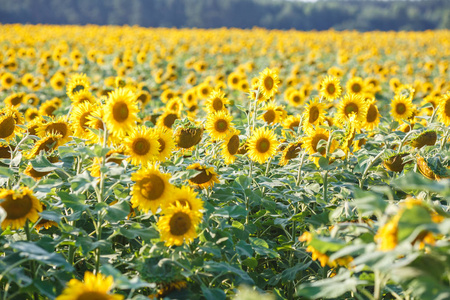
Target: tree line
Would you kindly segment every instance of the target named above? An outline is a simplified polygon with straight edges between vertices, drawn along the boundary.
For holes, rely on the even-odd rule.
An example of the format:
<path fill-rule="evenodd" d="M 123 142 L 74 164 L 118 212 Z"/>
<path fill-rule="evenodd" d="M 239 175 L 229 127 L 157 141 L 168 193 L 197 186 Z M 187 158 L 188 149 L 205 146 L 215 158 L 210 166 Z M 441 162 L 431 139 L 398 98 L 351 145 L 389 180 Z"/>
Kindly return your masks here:
<path fill-rule="evenodd" d="M 209 28 L 230 27 L 241 28 L 262 27 L 272 29 L 323 30 L 327 29 L 368 31 L 377 30 L 422 30 L 444 28 L 450 28 L 450 0 L 401 1 L 325 0 L 312 3 L 296 1 L 275 0 L 88 0 L 0 0 L 0 23 L 58 24 L 138 25 L 145 27 L 173 27 L 182 28 L 186 27 Z"/>

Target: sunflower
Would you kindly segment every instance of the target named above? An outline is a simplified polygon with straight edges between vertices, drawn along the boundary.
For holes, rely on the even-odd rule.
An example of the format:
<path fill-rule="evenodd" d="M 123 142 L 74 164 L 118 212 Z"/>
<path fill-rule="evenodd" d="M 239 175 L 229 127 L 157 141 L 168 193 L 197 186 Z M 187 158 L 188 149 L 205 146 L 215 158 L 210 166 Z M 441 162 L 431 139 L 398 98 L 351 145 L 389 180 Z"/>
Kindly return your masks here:
<path fill-rule="evenodd" d="M 5 158 L 10 159 L 12 154 L 12 152 L 15 147 L 9 145 L 9 144 L 2 142 L 0 142 L 0 158 Z"/>
<path fill-rule="evenodd" d="M 365 85 L 363 79 L 360 77 L 354 77 L 347 81 L 346 85 L 346 89 L 348 94 L 355 94 L 359 95 L 363 93 L 365 88 Z"/>
<path fill-rule="evenodd" d="M 391 115 L 393 116 L 396 121 L 401 121 L 410 118 L 413 113 L 413 105 L 410 98 L 405 97 L 407 96 L 401 95 L 395 95 L 391 102 Z"/>
<path fill-rule="evenodd" d="M 279 106 L 276 106 L 274 102 L 269 102 L 261 109 L 264 113 L 260 116 L 257 118 L 263 120 L 268 124 L 275 124 L 280 122 L 282 118 L 282 112 L 278 110 Z"/>
<path fill-rule="evenodd" d="M 183 109 L 183 105 L 182 101 L 179 97 L 175 97 L 173 98 L 167 102 L 166 107 L 166 111 L 175 112 L 173 113 L 179 114 L 181 113 Z"/>
<path fill-rule="evenodd" d="M 317 128 L 317 129 L 309 131 L 307 136 L 303 140 L 303 146 L 308 152 L 310 154 L 320 153 L 323 156 L 325 156 L 326 152 L 325 146 L 319 146 L 319 142 L 323 141 L 327 142 L 329 138 L 329 132 L 322 128 Z M 331 154 L 337 146 L 337 142 L 333 139 L 329 150 Z M 320 157 L 313 157 L 313 160 L 317 167 L 319 167 L 318 161 Z"/>
<path fill-rule="evenodd" d="M 237 90 L 240 88 L 240 82 L 242 75 L 236 72 L 232 72 L 228 75 L 227 82 L 228 86 L 232 89 Z"/>
<path fill-rule="evenodd" d="M 197 197 L 198 193 L 194 191 L 191 187 L 187 186 L 181 186 L 181 188 L 175 188 L 169 200 L 165 202 L 161 205 L 162 213 L 165 214 L 165 209 L 166 209 L 172 206 L 176 206 L 177 202 L 183 206 L 187 206 L 191 211 L 200 212 L 203 208 L 203 201 Z"/>
<path fill-rule="evenodd" d="M 140 126 L 135 128 L 126 139 L 125 142 L 126 154 L 131 156 L 127 159 L 134 165 L 138 165 L 140 164 L 144 165 L 151 161 L 155 160 L 159 152 L 160 145 L 158 141 L 158 137 L 154 131 L 144 126 Z"/>
<path fill-rule="evenodd" d="M 33 106 L 37 106 L 39 104 L 40 100 L 37 96 L 36 94 L 28 94 L 24 96 L 23 103 L 28 104 Z"/>
<path fill-rule="evenodd" d="M 377 127 L 380 121 L 380 114 L 376 105 L 376 101 L 371 99 L 368 103 L 368 108 L 365 120 L 363 127 L 370 131 Z"/>
<path fill-rule="evenodd" d="M 304 100 L 304 96 L 300 91 L 296 90 L 291 92 L 290 92 L 288 97 L 287 99 L 288 101 L 291 105 L 296 107 L 302 104 Z"/>
<path fill-rule="evenodd" d="M 94 104 L 96 103 L 96 99 L 95 98 L 89 90 L 82 90 L 78 92 L 71 98 L 72 102 L 72 105 L 76 106 L 83 103 L 88 102 L 92 104 Z"/>
<path fill-rule="evenodd" d="M 393 78 L 391 78 L 389 82 L 389 87 L 390 85 L 391 90 L 395 92 L 397 89 L 397 88 L 401 86 L 401 83 L 399 79 L 395 77 Z"/>
<path fill-rule="evenodd" d="M 348 122 L 351 114 L 355 114 L 356 120 L 359 124 L 363 124 L 366 118 L 368 108 L 369 104 L 364 101 L 360 95 L 352 94 L 346 94 L 340 103 L 337 112 L 337 117 L 341 124 Z"/>
<path fill-rule="evenodd" d="M 62 117 L 57 118 L 59 119 L 54 119 L 49 122 L 42 124 L 37 130 L 37 135 L 42 138 L 51 133 L 54 133 L 60 135 L 61 137 L 59 140 L 59 145 L 65 144 L 67 142 L 71 140 L 72 132 L 71 127 L 70 129 L 70 124 L 65 121 Z"/>
<path fill-rule="evenodd" d="M 299 153 L 301 150 L 302 142 L 298 141 L 294 142 L 292 142 L 288 144 L 284 150 L 283 150 L 281 159 L 279 164 L 283 166 L 287 164 L 289 160 L 293 159 L 298 157 Z"/>
<path fill-rule="evenodd" d="M 87 119 L 85 124 L 88 130 L 86 136 L 89 141 L 87 142 L 90 143 L 100 143 L 100 145 L 103 141 L 103 136 L 104 136 L 102 132 L 99 134 L 93 131 L 89 130 L 89 128 L 102 131 L 106 128 L 104 128 L 103 117 L 104 119 L 103 112 L 103 107 L 94 107 L 93 111 L 88 115 L 86 116 L 86 120 Z"/>
<path fill-rule="evenodd" d="M 12 230 L 19 229 L 25 225 L 27 220 L 35 223 L 39 218 L 38 213 L 42 211 L 42 206 L 39 200 L 35 197 L 30 189 L 26 187 L 22 187 L 17 190 L 0 189 L 0 205 L 6 213 L 6 217 L 1 224 L 2 229 L 5 230 L 10 225 Z"/>
<path fill-rule="evenodd" d="M 236 130 L 232 130 L 224 139 L 224 140 L 221 146 L 222 149 L 221 153 L 224 159 L 225 164 L 231 164 L 235 162 L 236 156 L 235 156 L 238 152 L 240 144 L 239 135 L 240 131 Z"/>
<path fill-rule="evenodd" d="M 277 73 L 273 70 L 267 68 L 262 72 L 260 72 L 259 81 L 259 85 L 261 93 L 263 94 L 266 99 L 268 99 L 274 96 L 278 90 L 278 87 L 280 83 Z"/>
<path fill-rule="evenodd" d="M 252 86 L 249 92 L 248 98 L 252 100 L 256 100 L 259 102 L 263 102 L 268 100 L 261 91 L 259 87 L 259 82 L 252 84 Z"/>
<path fill-rule="evenodd" d="M 252 161 L 256 161 L 262 164 L 265 162 L 275 154 L 279 144 L 273 131 L 267 128 L 257 128 L 252 134 L 248 141 L 248 151 L 249 157 Z"/>
<path fill-rule="evenodd" d="M 136 100 L 140 102 L 141 103 L 141 107 L 145 107 L 145 105 L 151 101 L 152 97 L 150 93 L 145 90 L 139 90 L 136 95 Z"/>
<path fill-rule="evenodd" d="M 162 127 L 155 127 L 151 129 L 155 134 L 157 138 L 159 145 L 158 152 L 156 156 L 156 160 L 161 161 L 161 162 L 166 160 L 171 157 L 175 148 L 175 144 L 173 136 L 173 130 Z"/>
<path fill-rule="evenodd" d="M 442 96 L 439 101 L 439 106 L 438 113 L 437 111 L 440 120 L 445 126 L 449 126 L 450 124 L 450 92 L 448 92 Z"/>
<path fill-rule="evenodd" d="M 122 147 L 117 147 L 119 148 L 114 148 L 108 151 L 106 155 L 105 154 L 106 162 L 107 163 L 113 163 L 117 165 L 118 166 L 120 166 L 123 160 L 122 158 L 115 157 L 114 154 L 123 155 L 125 154 L 125 149 Z M 102 165 L 102 158 L 98 157 L 94 157 L 93 162 L 90 168 L 89 168 L 91 175 L 91 176 L 99 178 L 101 176 L 101 172 L 100 169 Z"/>
<path fill-rule="evenodd" d="M 137 120 L 138 106 L 137 108 L 136 98 L 134 94 L 131 90 L 124 88 L 118 88 L 109 94 L 107 101 L 104 107 L 104 120 L 108 130 L 115 136 L 121 136 L 123 135 L 132 128 Z"/>
<path fill-rule="evenodd" d="M 73 108 L 70 118 L 72 128 L 74 132 L 74 136 L 81 138 L 87 138 L 89 132 L 87 122 L 89 121 L 88 117 L 92 114 L 96 107 L 89 102 L 85 102 L 80 104 Z"/>
<path fill-rule="evenodd" d="M 48 116 L 51 117 L 55 115 L 54 112 L 60 107 L 62 102 L 61 101 L 60 99 L 55 97 L 55 98 L 46 101 L 41 104 L 39 108 L 39 113 L 44 116 Z"/>
<path fill-rule="evenodd" d="M 133 208 L 137 207 L 142 211 L 146 213 L 150 210 L 155 214 L 159 206 L 170 198 L 173 192 L 173 187 L 169 182 L 170 174 L 161 173 L 158 169 L 158 165 L 147 165 L 149 166 L 139 170 L 131 175 L 131 179 L 136 182 L 131 193 L 131 201 Z"/>
<path fill-rule="evenodd" d="M 226 137 L 229 132 L 233 129 L 233 125 L 231 122 L 233 117 L 226 111 L 220 111 L 208 116 L 205 127 L 209 134 L 213 140 L 220 140 Z"/>
<path fill-rule="evenodd" d="M 171 129 L 175 121 L 176 120 L 180 118 L 180 116 L 178 113 L 171 111 L 165 111 L 158 119 L 156 123 L 157 126 L 160 127 L 164 127 L 168 129 Z"/>
<path fill-rule="evenodd" d="M 294 131 L 296 131 L 299 126 L 300 126 L 301 118 L 299 115 L 294 116 L 292 115 L 286 117 L 282 124 L 283 128 L 288 129 Z"/>
<path fill-rule="evenodd" d="M 427 145 L 431 146 L 435 145 L 437 138 L 437 134 L 435 130 L 427 130 L 411 139 L 410 145 L 415 148 L 419 149 Z"/>
<path fill-rule="evenodd" d="M 38 155 L 40 151 L 44 151 L 48 153 L 60 146 L 60 140 L 62 137 L 61 135 L 53 133 L 49 133 L 51 134 L 48 134 L 36 143 L 26 156 L 26 158 L 31 159 Z"/>
<path fill-rule="evenodd" d="M 14 138 L 16 133 L 21 129 L 17 126 L 16 119 L 16 111 L 18 114 L 18 112 L 10 107 L 6 107 L 1 110 L 0 111 L 0 139 L 4 139 L 4 140 L 8 141 Z"/>
<path fill-rule="evenodd" d="M 225 98 L 225 93 L 220 90 L 213 90 L 209 96 L 208 100 L 206 101 L 205 106 L 204 108 L 207 113 L 211 114 L 216 112 L 225 110 L 226 111 L 227 109 L 225 105 L 229 104 L 229 102 L 227 98 Z"/>
<path fill-rule="evenodd" d="M 0 82 L 2 86 L 4 89 L 8 89 L 12 88 L 15 84 L 16 83 L 16 79 L 15 79 L 14 75 L 8 72 L 6 72 L 2 74 L 0 78 Z"/>
<path fill-rule="evenodd" d="M 105 277 L 105 276 L 99 273 L 96 275 L 90 272 L 84 272 L 84 283 L 76 279 L 71 279 L 67 285 L 67 287 L 63 290 L 62 294 L 57 297 L 56 296 L 56 300 L 91 300 L 95 299 L 102 300 L 120 300 L 124 299 L 124 296 L 115 294 L 110 294 L 109 291 L 113 288 L 114 280 L 112 276 Z"/>
<path fill-rule="evenodd" d="M 72 98 L 73 100 L 74 95 L 79 92 L 83 90 L 88 90 L 90 86 L 90 83 L 88 77 L 84 74 L 74 74 L 71 78 L 67 84 L 67 94 L 71 100 Z"/>
<path fill-rule="evenodd" d="M 189 179 L 189 183 L 193 186 L 197 187 L 201 189 L 205 189 L 214 185 L 214 183 L 219 183 L 219 180 L 217 178 L 217 172 L 216 174 L 213 167 L 211 167 L 201 166 L 198 162 L 187 167 L 188 170 L 195 170 L 199 172 L 199 173 Z"/>
<path fill-rule="evenodd" d="M 189 108 L 195 105 L 197 105 L 197 97 L 195 89 L 189 89 L 185 93 L 184 92 L 182 97 L 184 105 Z"/>
<path fill-rule="evenodd" d="M 164 214 L 158 222 L 157 225 L 161 235 L 161 240 L 164 241 L 166 246 L 172 246 L 174 245 L 178 246 L 182 245 L 185 240 L 188 243 L 192 242 L 197 236 L 196 231 L 197 226 L 201 222 L 202 214 L 197 211 L 190 210 L 188 206 L 182 206 L 178 201 L 175 206 L 168 207 L 164 210 Z"/>
<path fill-rule="evenodd" d="M 387 156 L 383 163 L 386 169 L 390 170 L 390 171 L 399 173 L 403 171 L 404 167 L 407 163 L 408 162 L 403 160 L 407 155 L 408 157 L 408 153 L 404 152 L 398 154 L 394 154 Z"/>
<path fill-rule="evenodd" d="M 196 145 L 201 141 L 203 134 L 204 129 L 201 127 L 191 126 L 186 128 L 182 127 L 178 127 L 174 135 L 175 137 L 175 142 L 177 146 L 183 149 L 188 149 Z"/>
<path fill-rule="evenodd" d="M 53 89 L 57 91 L 58 91 L 63 89 L 65 85 L 65 76 L 60 72 L 56 72 L 51 78 L 50 80 L 50 84 Z"/>
<path fill-rule="evenodd" d="M 25 93 L 21 92 L 19 93 L 14 93 L 10 95 L 4 99 L 4 102 L 6 106 L 11 106 L 16 107 L 23 103 L 23 98 L 24 100 Z"/>
<path fill-rule="evenodd" d="M 335 77 L 329 76 L 328 76 L 324 79 L 323 79 L 320 85 L 321 86 L 320 91 L 320 96 L 323 96 L 326 100 L 331 101 L 340 97 L 342 92 L 342 88 L 341 88 L 339 79 Z"/>
<path fill-rule="evenodd" d="M 303 114 L 303 130 L 306 131 L 310 129 L 314 126 L 316 126 L 320 124 L 324 121 L 325 117 L 325 109 L 326 105 L 323 103 L 319 102 L 319 98 L 314 98 L 316 99 L 313 99 L 306 105 L 305 110 Z"/>

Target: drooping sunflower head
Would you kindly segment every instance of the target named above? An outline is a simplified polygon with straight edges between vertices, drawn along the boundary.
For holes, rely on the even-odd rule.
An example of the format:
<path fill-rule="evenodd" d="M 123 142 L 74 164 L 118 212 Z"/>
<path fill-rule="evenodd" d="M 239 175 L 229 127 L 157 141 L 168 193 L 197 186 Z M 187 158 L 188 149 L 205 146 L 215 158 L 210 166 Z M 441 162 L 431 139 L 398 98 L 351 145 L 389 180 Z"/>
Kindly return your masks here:
<path fill-rule="evenodd" d="M 53 133 L 61 136 L 60 140 L 59 141 L 59 145 L 61 145 L 71 140 L 72 132 L 72 130 L 69 123 L 65 121 L 62 117 L 57 118 L 59 119 L 54 119 L 48 122 L 42 124 L 37 130 L 37 135 L 42 138 L 49 134 Z"/>
<path fill-rule="evenodd" d="M 194 170 L 198 171 L 198 173 L 190 178 L 189 179 L 189 183 L 193 186 L 201 189 L 205 189 L 211 187 L 216 183 L 220 183 L 217 177 L 217 173 L 215 172 L 213 167 L 209 167 L 200 165 L 198 162 L 187 167 L 188 170 Z"/>
<path fill-rule="evenodd" d="M 149 165 L 132 174 L 131 178 L 135 183 L 131 192 L 132 197 L 131 201 L 133 208 L 137 207 L 146 214 L 150 209 L 154 215 L 160 205 L 168 200 L 168 198 L 172 195 L 173 187 L 169 182 L 170 174 L 161 173 L 158 169 L 158 165 Z"/>
<path fill-rule="evenodd" d="M 275 70 L 272 70 L 268 68 L 267 68 L 262 72 L 260 72 L 259 80 L 258 84 L 260 88 L 261 93 L 263 94 L 266 99 L 268 99 L 272 97 L 277 93 L 280 82 L 278 75 Z"/>
<path fill-rule="evenodd" d="M 277 149 L 279 145 L 279 142 L 276 137 L 275 133 L 271 130 L 264 127 L 262 127 L 254 130 L 251 136 L 248 140 L 248 153 L 249 157 L 252 161 L 256 161 L 262 164 L 264 163 L 275 154 Z"/>
<path fill-rule="evenodd" d="M 16 133 L 21 130 L 17 125 L 23 124 L 23 117 L 21 113 L 12 107 L 8 106 L 0 110 L 0 139 L 3 139 L 7 141 L 11 140 L 15 137 Z"/>
<path fill-rule="evenodd" d="M 229 164 L 234 163 L 236 156 L 235 156 L 238 152 L 240 144 L 239 135 L 240 131 L 236 130 L 232 130 L 225 138 L 223 143 L 221 147 L 222 147 L 222 149 L 221 153 L 224 159 L 224 163 Z"/>
<path fill-rule="evenodd" d="M 160 232 L 160 237 L 162 241 L 164 241 L 166 246 L 181 246 L 185 240 L 188 243 L 192 242 L 197 236 L 196 229 L 201 220 L 202 214 L 196 211 L 191 210 L 187 205 L 183 207 L 178 201 L 175 206 L 172 205 L 164 210 L 164 214 L 158 222 L 157 225 Z"/>
<path fill-rule="evenodd" d="M 225 97 L 225 93 L 223 92 L 219 89 L 220 90 L 213 90 L 209 96 L 204 108 L 207 113 L 211 114 L 219 111 L 226 110 L 227 110 L 226 105 L 230 104 L 229 103 L 228 99 Z"/>
<path fill-rule="evenodd" d="M 378 126 L 380 119 L 380 114 L 376 105 L 376 100 L 372 100 L 368 102 L 368 108 L 363 127 L 368 130 L 372 130 Z"/>
<path fill-rule="evenodd" d="M 101 300 L 123 300 L 125 296 L 121 295 L 113 294 L 109 293 L 114 285 L 114 280 L 112 276 L 107 277 L 98 272 L 97 276 L 90 272 L 85 272 L 84 277 L 84 282 L 80 281 L 76 279 L 71 279 L 64 290 L 63 290 L 62 294 L 57 297 L 56 300 L 77 300 L 81 299 L 92 300 L 96 299 Z"/>
<path fill-rule="evenodd" d="M 437 111 L 440 120 L 445 126 L 449 126 L 450 124 L 450 92 L 448 92 L 442 96 L 439 101 L 439 106 L 438 113 Z"/>
<path fill-rule="evenodd" d="M 232 117 L 227 110 L 223 111 L 219 111 L 208 116 L 205 127 L 207 131 L 213 140 L 220 140 L 226 137 L 229 132 L 233 129 Z"/>
<path fill-rule="evenodd" d="M 32 159 L 42 151 L 49 153 L 54 150 L 58 148 L 61 144 L 60 145 L 60 140 L 62 137 L 61 135 L 53 133 L 50 133 L 46 135 L 36 143 L 26 156 L 28 159 Z"/>
<path fill-rule="evenodd" d="M 268 124 L 275 124 L 280 122 L 282 118 L 282 112 L 278 109 L 279 107 L 273 102 L 269 102 L 261 109 L 264 113 L 260 116 L 258 118 L 263 120 Z"/>
<path fill-rule="evenodd" d="M 437 132 L 434 130 L 427 130 L 412 138 L 410 144 L 412 147 L 420 149 L 421 148 L 427 145 L 431 146 L 435 145 L 437 138 Z"/>
<path fill-rule="evenodd" d="M 413 105 L 410 99 L 403 95 L 395 95 L 391 102 L 391 114 L 394 118 L 397 121 L 401 121 L 410 118 L 413 113 Z"/>
<path fill-rule="evenodd" d="M 447 178 L 450 178 L 450 169 L 444 166 L 443 162 L 437 157 L 426 158 L 419 156 L 417 158 L 417 167 L 419 172 L 425 177 L 432 180 L 439 180 Z"/>
<path fill-rule="evenodd" d="M 38 213 L 42 211 L 42 206 L 39 200 L 34 196 L 32 191 L 26 187 L 22 187 L 18 190 L 0 189 L 0 207 L 2 207 L 6 213 L 6 217 L 3 221 L 1 225 L 2 229 L 6 229 L 9 225 L 13 229 L 17 229 L 21 228 L 25 225 L 27 220 L 32 222 L 36 222 L 39 217 Z"/>
<path fill-rule="evenodd" d="M 289 143 L 283 151 L 281 159 L 279 164 L 283 166 L 287 164 L 289 160 L 293 159 L 298 157 L 301 150 L 302 144 L 302 142 L 298 141 L 294 142 Z"/>
<path fill-rule="evenodd" d="M 85 102 L 80 104 L 73 108 L 70 118 L 71 123 L 74 135 L 80 138 L 87 138 L 89 132 L 87 122 L 89 121 L 88 117 L 92 114 L 96 107 L 89 102 Z"/>
<path fill-rule="evenodd" d="M 389 155 L 384 159 L 383 164 L 385 168 L 391 171 L 399 173 L 402 172 L 404 167 L 408 162 L 405 158 L 409 154 L 406 152 L 401 152 L 403 153 Z"/>
<path fill-rule="evenodd" d="M 159 153 L 160 144 L 158 140 L 159 139 L 155 132 L 151 129 L 144 126 L 135 127 L 125 141 L 126 154 L 130 156 L 128 160 L 134 165 L 145 165 L 151 161 L 155 161 Z"/>
<path fill-rule="evenodd" d="M 322 96 L 329 101 L 333 101 L 335 99 L 339 98 L 342 92 L 342 87 L 340 86 L 340 82 L 338 78 L 330 76 L 328 76 L 324 79 L 323 79 L 320 85 L 320 96 Z"/>
<path fill-rule="evenodd" d="M 137 120 L 138 106 L 137 108 L 136 98 L 135 94 L 129 89 L 125 88 L 119 88 L 110 93 L 109 93 L 107 101 L 104 107 L 104 120 L 106 124 L 108 131 L 115 136 L 119 136 L 123 135 L 131 129 L 134 125 Z"/>
<path fill-rule="evenodd" d="M 188 149 L 196 145 L 201 141 L 203 134 L 204 129 L 201 127 L 194 124 L 190 124 L 187 126 L 181 126 L 177 128 L 174 134 L 174 138 L 176 145 L 180 148 L 184 149 Z"/>
<path fill-rule="evenodd" d="M 84 74 L 74 74 L 70 79 L 68 83 L 67 84 L 67 94 L 71 100 L 75 95 L 75 94 L 79 92 L 84 90 L 88 90 L 90 86 L 89 78 Z"/>
<path fill-rule="evenodd" d="M 304 131 L 306 131 L 312 128 L 312 127 L 322 123 L 324 121 L 325 117 L 325 111 L 326 105 L 318 101 L 320 100 L 316 98 L 314 98 L 306 105 L 305 110 L 303 114 L 303 127 Z"/>
<path fill-rule="evenodd" d="M 338 109 L 337 114 L 338 120 L 339 118 L 341 124 L 348 122 L 351 114 L 355 114 L 356 121 L 362 124 L 364 123 L 367 113 L 368 108 L 369 104 L 364 101 L 360 95 L 354 94 L 346 94 L 340 103 Z"/>

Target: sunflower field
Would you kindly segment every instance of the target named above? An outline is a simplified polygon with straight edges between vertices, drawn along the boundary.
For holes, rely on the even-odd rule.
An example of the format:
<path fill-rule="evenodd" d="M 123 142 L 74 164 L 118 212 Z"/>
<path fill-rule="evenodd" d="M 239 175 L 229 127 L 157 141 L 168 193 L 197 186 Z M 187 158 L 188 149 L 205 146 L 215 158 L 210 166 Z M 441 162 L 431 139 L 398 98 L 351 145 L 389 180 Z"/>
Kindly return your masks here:
<path fill-rule="evenodd" d="M 384 32 L 326 31 L 314 32 L 226 29 L 179 29 L 106 26 L 0 25 L 0 299 L 114 300 L 131 299 L 389 299 L 450 299 L 450 31 Z"/>

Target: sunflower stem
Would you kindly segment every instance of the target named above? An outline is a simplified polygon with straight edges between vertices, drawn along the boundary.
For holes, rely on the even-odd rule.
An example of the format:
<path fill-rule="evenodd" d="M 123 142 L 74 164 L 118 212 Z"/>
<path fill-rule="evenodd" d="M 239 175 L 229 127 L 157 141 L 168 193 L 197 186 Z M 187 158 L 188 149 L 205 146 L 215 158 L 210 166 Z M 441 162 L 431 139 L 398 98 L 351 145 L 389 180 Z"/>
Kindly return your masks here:
<path fill-rule="evenodd" d="M 382 156 L 386 150 L 386 148 L 383 148 L 383 150 L 373 158 L 369 164 L 365 169 L 362 175 L 359 186 L 361 190 L 363 188 L 364 182 L 368 172 L 371 167 L 372 167 L 376 160 Z"/>
<path fill-rule="evenodd" d="M 11 154 L 11 157 L 9 165 L 9 169 L 12 169 L 12 164 L 14 160 L 14 158 L 16 154 L 19 149 L 20 145 L 28 138 L 29 134 L 28 131 L 27 133 L 22 139 L 16 146 L 14 150 Z M 10 189 L 11 189 L 11 179 L 12 178 L 8 177 L 7 184 L 7 188 Z"/>
<path fill-rule="evenodd" d="M 434 108 L 433 113 L 430 118 L 428 122 L 428 124 L 431 124 L 433 121 L 439 108 L 439 105 L 437 105 L 435 109 Z"/>
<path fill-rule="evenodd" d="M 299 186 L 301 181 L 301 172 L 304 161 L 304 158 L 306 154 L 306 151 L 302 153 L 300 163 L 298 170 L 296 184 L 296 186 Z"/>
<path fill-rule="evenodd" d="M 446 132 L 442 140 L 440 147 L 440 151 L 443 151 L 447 141 L 449 133 L 450 133 L 450 129 L 448 127 L 446 131 Z"/>
<path fill-rule="evenodd" d="M 26 235 L 26 237 L 28 242 L 31 242 L 31 238 L 30 223 L 28 219 L 27 219 L 24 227 Z M 35 261 L 31 260 L 30 263 L 30 270 L 32 279 L 34 280 L 36 276 L 36 268 Z M 38 298 L 38 297 L 37 293 L 33 293 L 33 298 L 37 300 Z"/>
<path fill-rule="evenodd" d="M 327 196 L 328 180 L 328 170 L 326 170 L 323 175 L 323 199 L 324 203 L 327 203 Z"/>
<path fill-rule="evenodd" d="M 405 136 L 402 140 L 400 144 L 399 148 L 397 152 L 397 154 L 400 154 L 403 146 L 405 143 L 407 139 L 411 134 L 415 132 L 414 130 L 410 130 Z"/>

